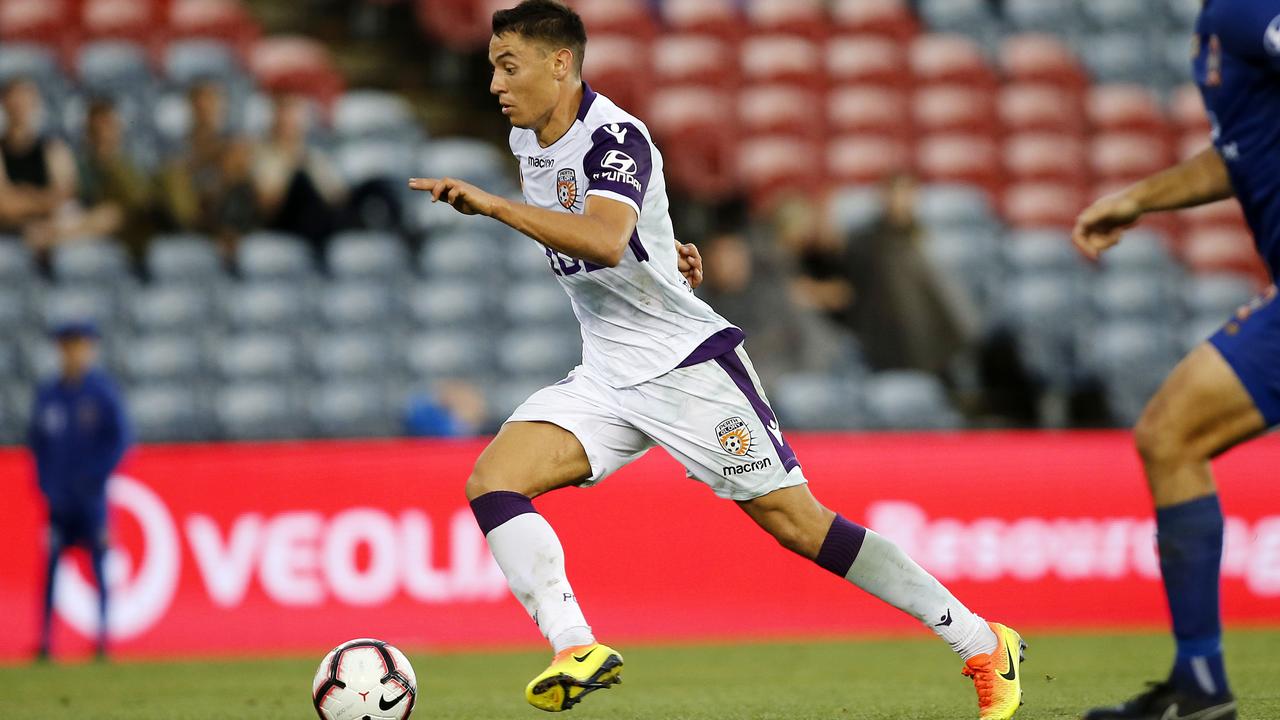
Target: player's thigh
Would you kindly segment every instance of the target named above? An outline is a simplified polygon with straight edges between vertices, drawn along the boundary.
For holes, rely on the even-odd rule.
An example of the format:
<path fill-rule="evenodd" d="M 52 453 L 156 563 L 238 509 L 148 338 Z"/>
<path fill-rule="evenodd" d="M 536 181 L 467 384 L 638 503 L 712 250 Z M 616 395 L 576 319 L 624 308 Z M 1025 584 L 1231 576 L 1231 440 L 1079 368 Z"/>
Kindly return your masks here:
<path fill-rule="evenodd" d="M 1206 342 L 1198 346 L 1178 364 L 1146 407 L 1135 429 L 1135 440 L 1145 463 L 1151 468 L 1208 460 L 1265 430 L 1266 422 L 1236 371 L 1213 344 Z"/>
<path fill-rule="evenodd" d="M 763 529 L 776 538 L 783 546 L 808 558 L 816 558 L 836 513 L 821 505 L 812 494 L 807 484 L 778 489 L 753 499 L 738 502 L 739 507 Z"/>
<path fill-rule="evenodd" d="M 468 501 L 489 492 L 510 491 L 533 497 L 563 487 L 580 484 L 592 475 L 591 466 L 582 444 L 574 434 L 559 426 L 548 422 L 517 421 L 505 423 L 477 460 L 466 485 Z"/>

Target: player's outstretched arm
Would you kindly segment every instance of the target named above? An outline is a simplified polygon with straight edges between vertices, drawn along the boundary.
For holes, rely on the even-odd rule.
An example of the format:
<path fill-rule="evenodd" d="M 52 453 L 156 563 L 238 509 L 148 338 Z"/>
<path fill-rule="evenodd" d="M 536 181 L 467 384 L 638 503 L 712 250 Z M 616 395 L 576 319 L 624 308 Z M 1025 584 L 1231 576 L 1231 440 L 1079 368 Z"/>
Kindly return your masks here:
<path fill-rule="evenodd" d="M 636 212 L 629 204 L 594 195 L 587 196 L 583 214 L 579 215 L 552 211 L 517 202 L 486 192 L 468 183 L 454 179 L 415 178 L 408 181 L 411 189 L 430 193 L 434 201 L 445 201 L 464 214 L 478 214 L 494 218 L 564 255 L 608 267 L 615 267 L 621 262 L 637 220 Z"/>
<path fill-rule="evenodd" d="M 1119 192 L 1098 199 L 1078 216 L 1073 233 L 1073 243 L 1087 256 L 1095 259 L 1104 251 L 1119 242 L 1122 233 L 1147 213 L 1192 207 L 1232 197 L 1234 193 L 1225 164 L 1216 149 L 1211 146 L 1200 153 L 1173 167 L 1150 176 Z"/>

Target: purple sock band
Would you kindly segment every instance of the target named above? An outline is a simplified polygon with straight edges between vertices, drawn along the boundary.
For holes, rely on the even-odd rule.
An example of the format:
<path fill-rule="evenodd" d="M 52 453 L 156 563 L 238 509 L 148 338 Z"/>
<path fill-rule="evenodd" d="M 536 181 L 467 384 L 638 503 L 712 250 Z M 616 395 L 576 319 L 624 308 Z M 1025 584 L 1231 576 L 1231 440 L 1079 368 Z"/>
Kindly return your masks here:
<path fill-rule="evenodd" d="M 866 534 L 866 529 L 849 521 L 841 516 L 837 515 L 828 532 L 815 561 L 819 566 L 841 577 L 845 577 L 849 571 L 859 552 Z"/>
<path fill-rule="evenodd" d="M 524 514 L 537 512 L 530 499 L 521 493 L 510 491 L 493 491 L 480 496 L 470 502 L 470 506 L 481 530 L 487 536 L 491 531 L 517 516 Z"/>

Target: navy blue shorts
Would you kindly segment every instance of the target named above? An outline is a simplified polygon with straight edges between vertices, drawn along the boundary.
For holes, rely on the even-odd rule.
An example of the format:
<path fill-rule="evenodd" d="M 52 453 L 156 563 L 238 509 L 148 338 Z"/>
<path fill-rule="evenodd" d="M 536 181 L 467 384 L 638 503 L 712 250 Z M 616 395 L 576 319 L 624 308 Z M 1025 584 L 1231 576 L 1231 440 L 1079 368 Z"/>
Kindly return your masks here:
<path fill-rule="evenodd" d="M 1280 425 L 1280 305 L 1273 290 L 1251 302 L 1246 317 L 1238 316 L 1229 321 L 1208 340 L 1223 356 L 1239 378 L 1269 427 Z"/>

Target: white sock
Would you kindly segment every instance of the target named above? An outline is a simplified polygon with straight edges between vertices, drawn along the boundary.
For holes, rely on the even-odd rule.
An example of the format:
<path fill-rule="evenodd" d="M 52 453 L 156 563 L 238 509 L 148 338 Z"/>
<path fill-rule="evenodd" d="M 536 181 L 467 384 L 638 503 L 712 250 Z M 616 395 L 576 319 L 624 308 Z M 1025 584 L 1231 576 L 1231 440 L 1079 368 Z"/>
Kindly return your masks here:
<path fill-rule="evenodd" d="M 535 512 L 528 512 L 512 518 L 489 532 L 486 537 L 492 553 L 505 576 L 512 592 L 551 643 L 556 653 L 570 647 L 591 644 L 595 641 L 566 576 L 563 549 L 553 529 L 541 515 Z"/>
<path fill-rule="evenodd" d="M 965 660 L 982 653 L 993 653 L 997 646 L 997 638 L 986 622 L 963 605 L 935 578 L 916 563 L 895 544 L 868 529 L 858 554 L 845 577 L 856 586 L 918 619 L 944 640 Z"/>

